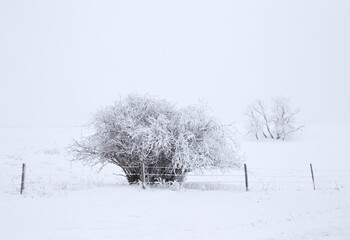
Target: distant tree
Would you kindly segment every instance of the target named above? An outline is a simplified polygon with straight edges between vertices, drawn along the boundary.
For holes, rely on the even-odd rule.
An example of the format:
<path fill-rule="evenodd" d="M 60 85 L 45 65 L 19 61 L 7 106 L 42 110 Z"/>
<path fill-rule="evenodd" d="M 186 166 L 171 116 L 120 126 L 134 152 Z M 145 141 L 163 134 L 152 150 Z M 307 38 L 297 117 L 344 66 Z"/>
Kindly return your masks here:
<path fill-rule="evenodd" d="M 248 134 L 253 134 L 258 140 L 259 138 L 260 133 L 261 134 L 266 138 L 270 137 L 274 138 L 271 131 L 270 127 L 270 123 L 271 121 L 266 112 L 265 107 L 262 101 L 258 100 L 256 102 L 248 106 L 247 115 L 249 118 Z"/>
<path fill-rule="evenodd" d="M 198 169 L 209 167 L 227 167 L 240 165 L 240 157 L 237 153 L 237 144 L 233 139 L 229 128 L 220 124 L 216 120 L 209 116 L 205 107 L 201 106 L 192 106 L 182 109 L 178 109 L 172 104 L 167 101 L 150 96 L 130 95 L 126 98 L 120 100 L 96 113 L 91 120 L 90 128 L 94 133 L 75 141 L 69 148 L 74 160 L 79 160 L 91 165 L 102 164 L 114 164 L 123 169 L 129 183 L 135 183 L 142 180 L 141 175 L 141 164 L 145 164 L 148 182 L 167 181 L 183 181 L 186 173 Z"/>
<path fill-rule="evenodd" d="M 289 137 L 303 128 L 302 124 L 298 126 L 295 115 L 300 112 L 300 108 L 292 109 L 289 104 L 290 100 L 288 98 L 280 97 L 274 99 L 272 107 L 270 112 L 267 112 L 266 108 L 263 102 L 259 100 L 248 106 L 246 115 L 247 115 L 249 119 L 247 128 L 248 134 L 255 136 L 256 139 L 259 139 L 259 136 L 263 136 L 265 138 L 280 139 L 284 140 Z"/>

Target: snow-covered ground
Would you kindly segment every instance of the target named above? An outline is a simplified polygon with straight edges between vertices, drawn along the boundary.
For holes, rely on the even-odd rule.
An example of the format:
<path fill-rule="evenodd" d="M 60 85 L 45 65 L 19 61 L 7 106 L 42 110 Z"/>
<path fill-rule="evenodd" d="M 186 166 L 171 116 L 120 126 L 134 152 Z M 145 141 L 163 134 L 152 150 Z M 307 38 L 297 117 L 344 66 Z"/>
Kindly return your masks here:
<path fill-rule="evenodd" d="M 66 155 L 65 148 L 73 139 L 81 135 L 81 128 L 0 128 L 0 239 L 12 240 L 71 239 L 263 239 L 350 239 L 350 125 L 342 124 L 308 126 L 301 135 L 284 142 L 265 141 L 259 142 L 244 136 L 243 130 L 238 135 L 243 153 L 245 152 L 249 175 L 249 192 L 245 192 L 243 170 L 233 170 L 224 173 L 208 172 L 198 177 L 196 172 L 187 178 L 187 183 L 182 186 L 151 188 L 144 190 L 137 186 L 128 186 L 124 178 L 115 174 L 121 173 L 117 167 L 109 166 L 98 173 L 98 167 L 93 168 L 69 161 L 70 157 Z M 27 163 L 26 188 L 23 195 L 19 195 L 21 167 L 22 162 Z M 310 162 L 314 166 L 316 191 L 313 190 L 309 166 Z M 208 175 L 231 175 L 229 176 L 206 176 Z"/>

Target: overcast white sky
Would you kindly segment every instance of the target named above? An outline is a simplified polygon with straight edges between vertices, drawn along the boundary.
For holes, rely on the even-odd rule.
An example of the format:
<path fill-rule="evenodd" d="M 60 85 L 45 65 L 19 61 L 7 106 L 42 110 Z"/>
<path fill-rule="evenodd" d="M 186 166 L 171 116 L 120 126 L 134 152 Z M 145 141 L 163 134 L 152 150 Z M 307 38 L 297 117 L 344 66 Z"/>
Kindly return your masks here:
<path fill-rule="evenodd" d="M 243 122 L 246 105 L 257 98 L 267 99 L 279 95 L 291 97 L 295 105 L 301 106 L 301 119 L 307 123 L 323 121 L 330 122 L 350 122 L 350 0 L 330 0 L 257 1 L 187 0 L 134 0 L 128 1 L 106 0 L 93 1 L 83 0 L 52 1 L 0 0 L 0 126 L 68 126 L 84 124 L 97 108 L 112 103 L 114 99 L 132 92 L 153 94 L 177 103 L 181 106 L 195 103 L 204 98 L 222 122 Z"/>

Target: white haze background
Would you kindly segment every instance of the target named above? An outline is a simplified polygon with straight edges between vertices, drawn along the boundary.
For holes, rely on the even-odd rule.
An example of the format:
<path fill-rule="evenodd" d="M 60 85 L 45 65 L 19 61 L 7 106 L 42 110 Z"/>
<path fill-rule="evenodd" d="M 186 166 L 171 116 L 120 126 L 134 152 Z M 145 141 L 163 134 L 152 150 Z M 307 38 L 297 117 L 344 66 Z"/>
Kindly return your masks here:
<path fill-rule="evenodd" d="M 246 121 L 243 114 L 247 105 L 257 98 L 269 100 L 271 96 L 281 96 L 291 97 L 294 104 L 301 107 L 300 120 L 305 123 L 328 122 L 350 122 L 350 1 L 345 0 L 331 1 L 276 1 L 202 1 L 197 0 L 159 1 L 113 1 L 109 0 L 99 1 L 23 1 L 0 1 L 0 107 L 1 111 L 0 126 L 71 126 L 84 124 L 97 108 L 110 104 L 114 99 L 132 92 L 154 94 L 184 106 L 204 99 L 212 108 L 216 116 L 224 123 Z"/>
<path fill-rule="evenodd" d="M 261 0 L 257 1 L 243 0 L 146 0 L 49 0 L 0 0 L 0 239 L 12 240 L 123 239 L 231 239 L 233 235 L 246 240 L 286 239 L 348 240 L 350 235 L 350 138 L 350 0 Z M 237 131 L 237 138 L 244 153 L 249 175 L 249 191 L 245 192 L 243 169 L 234 170 L 235 177 L 212 175 L 189 175 L 184 186 L 178 189 L 148 188 L 144 191 L 138 186 L 128 186 L 119 167 L 108 165 L 101 172 L 77 162 L 71 163 L 71 156 L 66 154 L 66 147 L 82 134 L 82 126 L 98 108 L 111 104 L 116 98 L 127 96 L 130 92 L 157 95 L 181 106 L 196 104 L 200 98 L 211 107 L 215 116 L 224 123 L 236 122 L 243 126 L 247 120 L 244 115 L 247 105 L 259 98 L 267 104 L 272 96 L 291 97 L 293 105 L 300 106 L 299 122 L 306 125 L 305 131 L 291 140 L 283 141 L 255 141 L 246 137 L 244 131 Z M 21 166 L 25 161 L 27 169 L 24 195 L 20 195 Z M 309 166 L 310 161 L 314 166 L 316 191 L 314 191 Z M 219 181 L 229 181 L 228 185 L 219 185 Z"/>

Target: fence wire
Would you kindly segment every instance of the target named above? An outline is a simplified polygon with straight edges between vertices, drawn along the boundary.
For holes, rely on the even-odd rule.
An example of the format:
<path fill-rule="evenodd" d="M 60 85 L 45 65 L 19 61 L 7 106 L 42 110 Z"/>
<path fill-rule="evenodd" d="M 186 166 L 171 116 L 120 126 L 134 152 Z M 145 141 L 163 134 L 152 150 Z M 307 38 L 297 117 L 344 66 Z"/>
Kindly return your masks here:
<path fill-rule="evenodd" d="M 313 183 L 310 168 L 298 169 L 248 168 L 247 175 L 248 179 L 248 183 L 245 180 L 245 173 L 243 169 L 232 168 L 222 171 L 218 169 L 205 169 L 184 174 L 168 173 L 161 173 L 164 169 L 169 170 L 169 167 L 146 167 L 145 174 L 146 181 L 142 184 L 151 185 L 172 185 L 177 184 L 190 188 L 194 186 L 198 188 L 201 186 L 206 189 L 221 189 L 220 185 L 225 186 L 230 186 L 235 189 L 245 190 L 246 184 L 248 185 L 249 190 L 267 190 L 300 189 L 313 190 Z M 50 173 L 35 173 L 35 169 L 28 167 L 25 180 L 25 192 L 31 191 L 36 192 L 49 192 L 60 190 L 73 190 L 88 189 L 96 187 L 111 186 L 118 184 L 127 184 L 126 178 L 128 176 L 120 169 L 119 173 L 115 173 L 111 175 L 92 173 L 71 173 L 62 174 L 54 172 Z M 350 169 L 322 169 L 314 168 L 314 182 L 316 190 L 321 189 L 334 189 L 338 190 L 350 188 Z M 8 173 L 0 175 L 0 191 L 4 193 L 19 193 L 21 185 L 21 170 L 19 167 L 17 172 Z M 180 183 L 166 183 L 161 177 L 183 177 L 184 181 Z M 127 174 L 130 176 L 139 176 L 141 180 L 141 173 L 137 173 Z M 147 172 L 150 169 L 155 170 L 159 169 L 159 173 Z M 131 168 L 135 169 L 137 166 L 123 166 L 123 168 Z M 152 177 L 156 179 L 159 178 L 156 182 L 150 180 Z"/>

